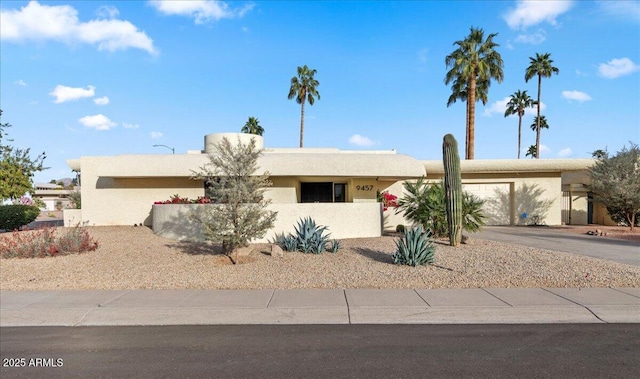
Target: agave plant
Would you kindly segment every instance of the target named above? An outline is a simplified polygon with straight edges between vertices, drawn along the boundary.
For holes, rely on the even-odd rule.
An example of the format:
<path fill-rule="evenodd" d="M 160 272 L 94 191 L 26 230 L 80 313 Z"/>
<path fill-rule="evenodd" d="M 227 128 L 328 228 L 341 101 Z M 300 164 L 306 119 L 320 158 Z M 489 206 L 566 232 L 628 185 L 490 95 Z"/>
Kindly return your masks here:
<path fill-rule="evenodd" d="M 333 239 L 327 244 L 326 251 L 333 253 L 335 253 L 340 249 L 341 245 L 340 241 L 336 239 Z"/>
<path fill-rule="evenodd" d="M 420 226 L 407 229 L 403 239 L 398 239 L 396 243 L 397 250 L 392 257 L 394 264 L 401 264 L 413 266 L 429 264 L 435 262 L 435 247 L 428 231 L 426 231 Z"/>
<path fill-rule="evenodd" d="M 274 239 L 274 243 L 278 245 L 285 251 L 289 252 L 293 252 L 297 250 L 297 241 L 295 237 L 290 234 L 286 235 L 283 233 L 279 233 L 281 234 L 276 234 Z"/>
<path fill-rule="evenodd" d="M 323 234 L 327 230 L 327 226 L 316 225 L 316 222 L 311 217 L 307 217 L 300 220 L 295 228 L 296 232 L 297 246 L 297 250 L 306 253 L 321 254 L 324 250 L 324 248 L 328 241 L 330 234 Z"/>

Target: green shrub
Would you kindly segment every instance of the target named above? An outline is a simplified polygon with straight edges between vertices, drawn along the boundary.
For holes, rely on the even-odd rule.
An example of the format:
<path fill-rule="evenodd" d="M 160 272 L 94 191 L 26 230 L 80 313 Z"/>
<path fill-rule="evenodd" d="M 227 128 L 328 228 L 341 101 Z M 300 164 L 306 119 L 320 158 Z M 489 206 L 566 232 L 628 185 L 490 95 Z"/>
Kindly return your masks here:
<path fill-rule="evenodd" d="M 398 224 L 396 227 L 395 231 L 399 233 L 404 233 L 405 231 L 405 226 L 402 224 Z"/>
<path fill-rule="evenodd" d="M 0 229 L 2 230 L 11 231 L 16 230 L 36 220 L 40 212 L 38 206 L 17 204 L 15 205 L 10 205 L 0 206 Z"/>
<path fill-rule="evenodd" d="M 404 182 L 405 194 L 400 200 L 396 213 L 403 212 L 405 217 L 417 224 L 422 225 L 425 230 L 429 230 L 434 237 L 443 237 L 448 236 L 448 226 L 446 213 L 445 192 L 444 184 L 442 182 L 434 183 L 426 183 L 422 177 L 416 183 Z M 484 201 L 465 191 L 463 193 L 462 206 L 463 230 L 470 232 L 477 232 L 485 223 L 485 217 L 483 213 L 482 208 Z"/>
<path fill-rule="evenodd" d="M 396 242 L 397 251 L 392 255 L 393 262 L 396 264 L 411 265 L 409 266 L 426 265 L 435 262 L 435 247 L 430 237 L 429 232 L 424 230 L 421 226 L 413 227 L 406 231 L 403 239 L 398 239 Z"/>

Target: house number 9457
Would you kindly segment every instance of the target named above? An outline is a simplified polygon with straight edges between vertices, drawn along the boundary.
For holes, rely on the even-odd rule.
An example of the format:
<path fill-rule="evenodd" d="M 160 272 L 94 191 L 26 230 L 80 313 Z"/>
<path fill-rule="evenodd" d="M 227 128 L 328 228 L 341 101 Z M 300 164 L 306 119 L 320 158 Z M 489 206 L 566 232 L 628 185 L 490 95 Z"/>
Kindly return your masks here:
<path fill-rule="evenodd" d="M 357 191 L 372 191 L 374 186 L 372 185 L 357 185 L 356 188 Z"/>

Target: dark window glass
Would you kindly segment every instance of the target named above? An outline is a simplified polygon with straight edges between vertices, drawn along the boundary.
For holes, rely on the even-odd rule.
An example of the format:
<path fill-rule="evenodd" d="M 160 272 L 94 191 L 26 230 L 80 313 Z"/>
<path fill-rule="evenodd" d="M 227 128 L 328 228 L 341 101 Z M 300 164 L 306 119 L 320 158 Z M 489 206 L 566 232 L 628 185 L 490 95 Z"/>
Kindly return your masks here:
<path fill-rule="evenodd" d="M 346 200 L 346 184 L 342 183 L 335 183 L 334 186 L 334 202 L 345 202 Z"/>
<path fill-rule="evenodd" d="M 301 185 L 301 203 L 326 202 L 333 202 L 333 183 L 329 182 L 307 183 L 302 182 Z"/>

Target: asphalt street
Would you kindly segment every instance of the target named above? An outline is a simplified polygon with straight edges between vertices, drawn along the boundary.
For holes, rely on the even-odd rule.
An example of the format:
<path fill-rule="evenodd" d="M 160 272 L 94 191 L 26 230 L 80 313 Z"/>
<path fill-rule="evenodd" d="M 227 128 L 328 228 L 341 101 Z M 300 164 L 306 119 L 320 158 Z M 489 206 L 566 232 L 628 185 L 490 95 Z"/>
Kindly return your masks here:
<path fill-rule="evenodd" d="M 296 325 L 101 327 L 25 327 L 0 329 L 0 354 L 3 364 L 0 370 L 2 378 L 93 378 L 102 377 L 125 378 L 199 377 L 230 378 L 415 378 L 421 377 L 588 378 L 596 377 L 621 378 L 640 377 L 640 324 L 573 324 L 521 325 Z M 20 365 L 22 361 L 26 367 L 6 367 Z"/>

